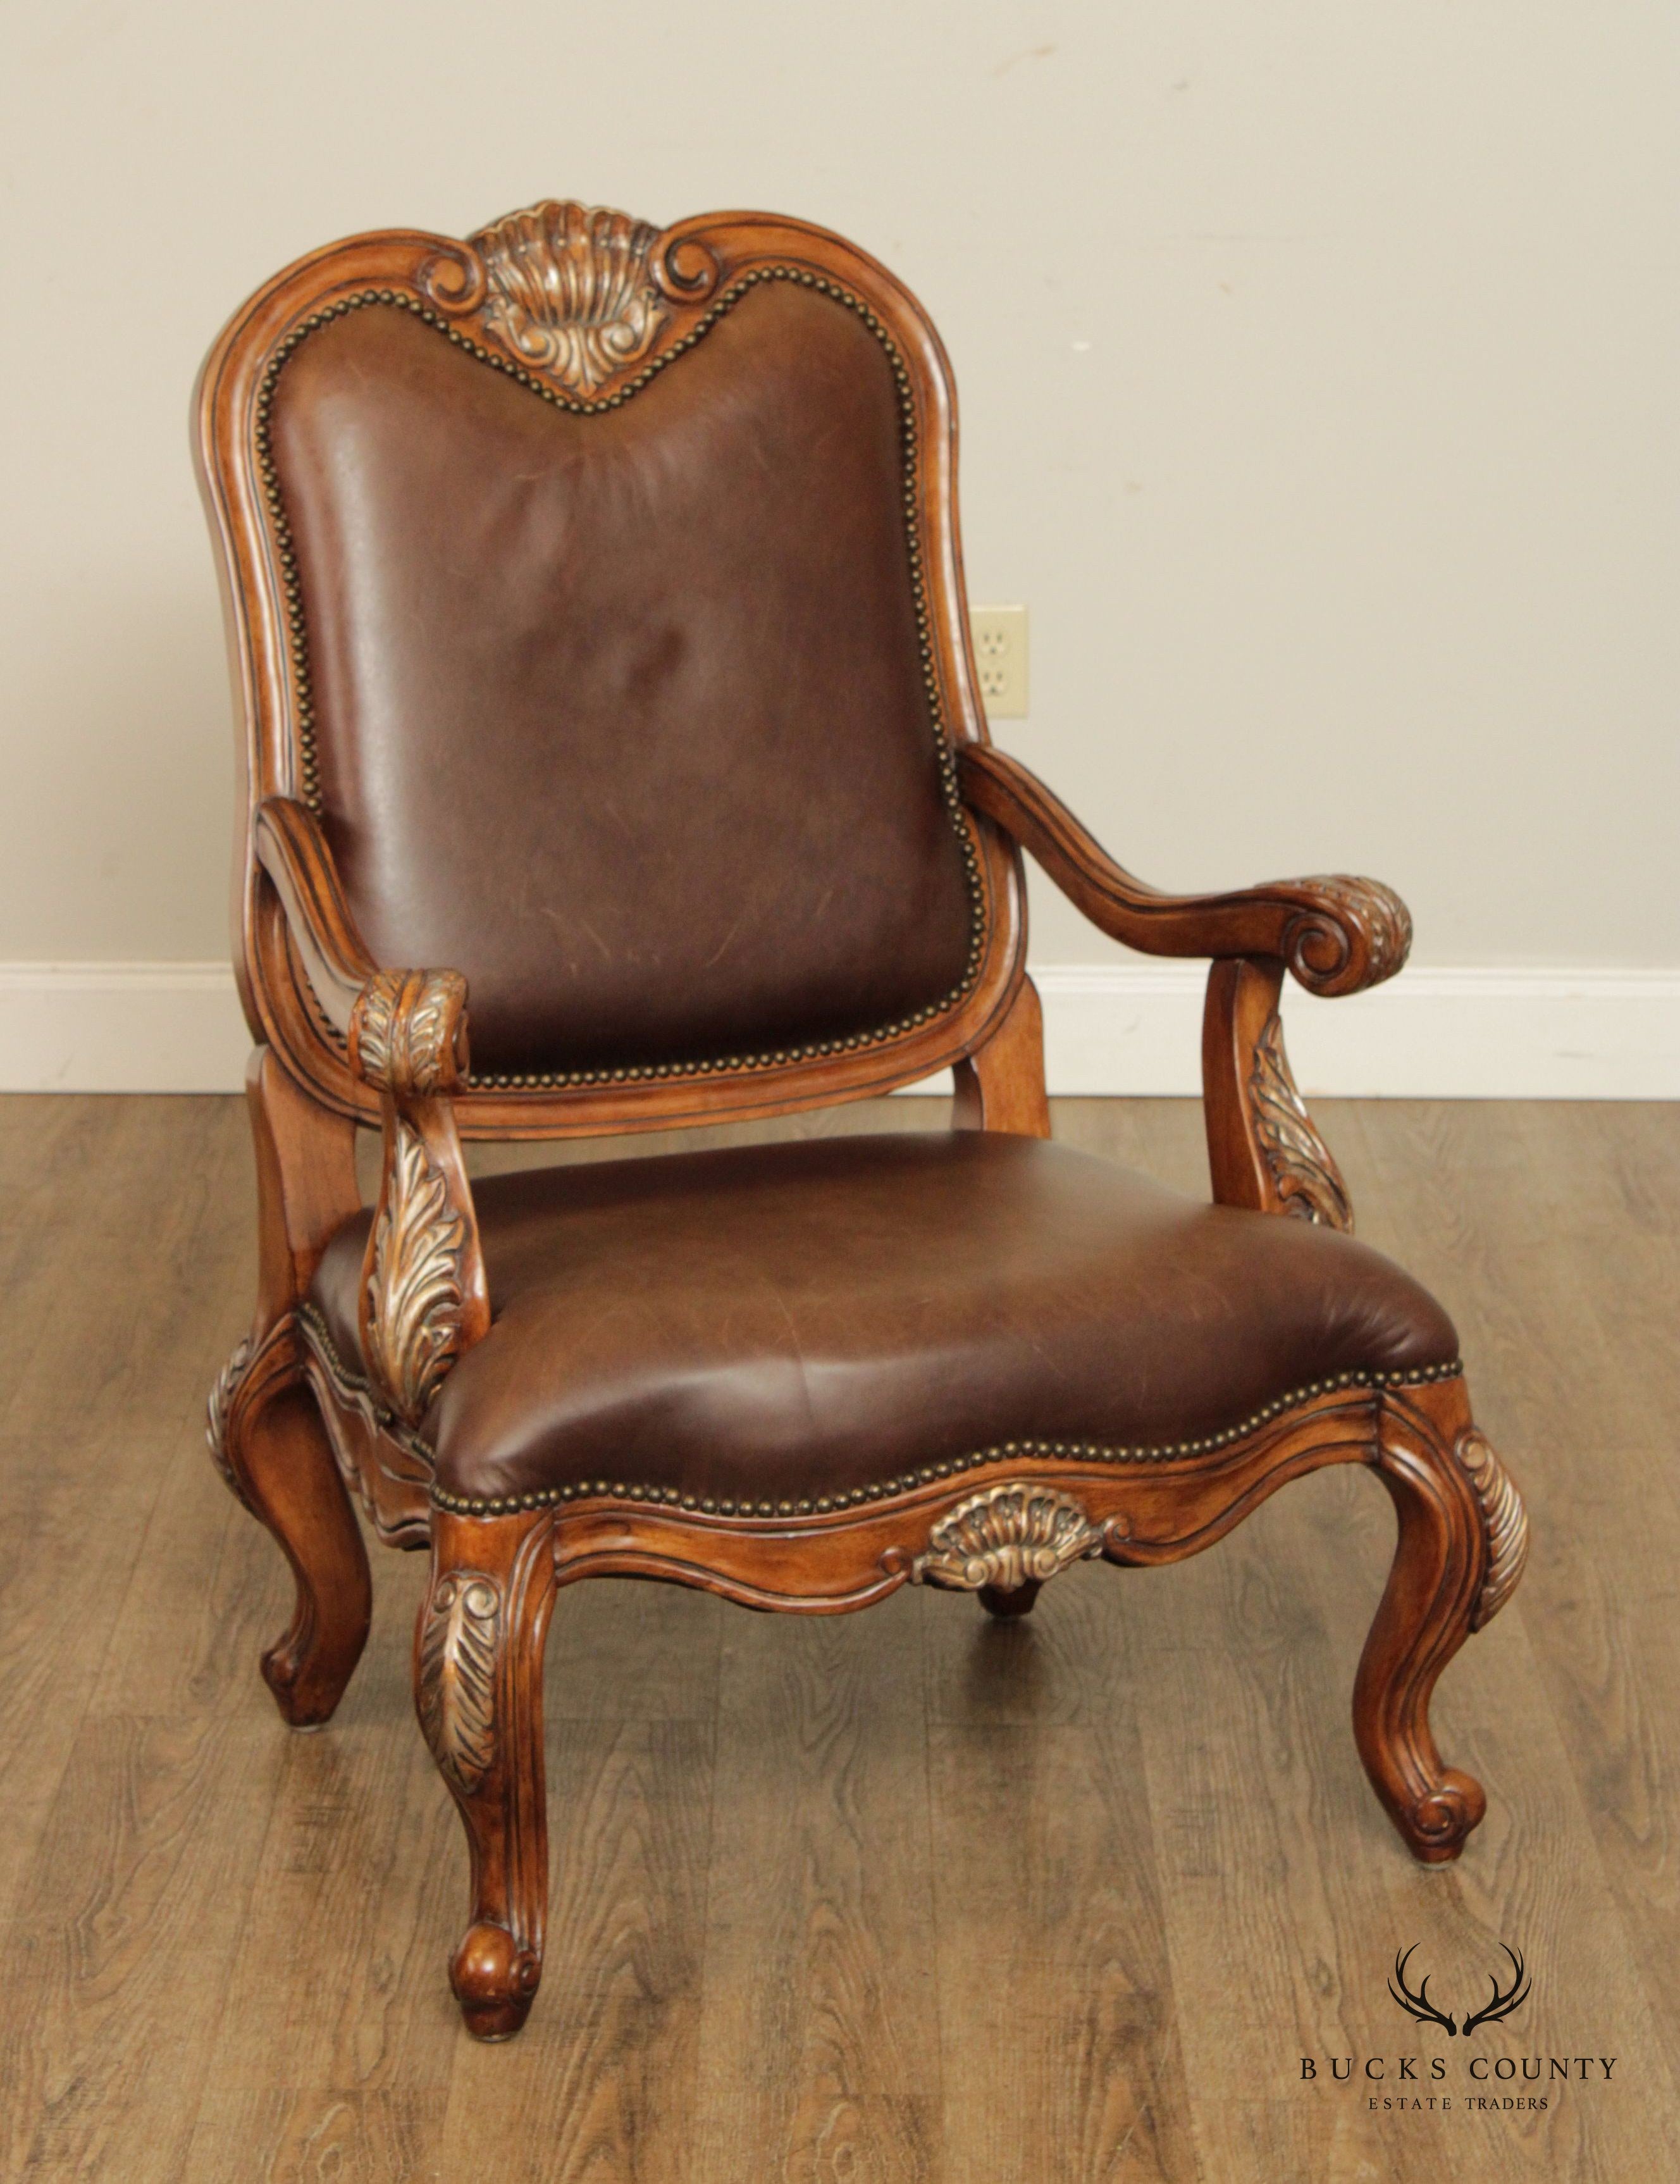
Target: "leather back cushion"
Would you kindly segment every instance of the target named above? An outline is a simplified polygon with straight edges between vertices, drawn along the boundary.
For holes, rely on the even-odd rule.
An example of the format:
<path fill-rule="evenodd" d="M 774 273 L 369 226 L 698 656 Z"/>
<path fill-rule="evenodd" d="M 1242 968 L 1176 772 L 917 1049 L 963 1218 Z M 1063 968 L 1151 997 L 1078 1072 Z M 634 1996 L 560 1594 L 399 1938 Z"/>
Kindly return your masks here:
<path fill-rule="evenodd" d="M 298 554 L 315 706 L 324 818 L 362 934 L 383 965 L 457 967 L 469 977 L 474 1067 L 482 1074 L 704 1059 L 868 1031 L 943 996 L 963 977 L 971 911 L 921 675 L 903 512 L 904 467 L 892 371 L 879 343 L 843 304 L 785 285 L 752 290 L 697 344 L 618 410 L 581 417 L 549 404 L 401 310 L 371 307 L 332 322 L 301 344 L 282 373 L 274 406 L 274 451 Z"/>

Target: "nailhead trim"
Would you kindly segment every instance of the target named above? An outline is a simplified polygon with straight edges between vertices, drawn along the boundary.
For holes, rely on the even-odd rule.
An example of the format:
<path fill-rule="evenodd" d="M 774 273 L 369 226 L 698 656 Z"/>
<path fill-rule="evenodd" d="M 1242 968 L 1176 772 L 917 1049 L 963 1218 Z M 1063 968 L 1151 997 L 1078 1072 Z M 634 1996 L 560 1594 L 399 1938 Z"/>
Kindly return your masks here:
<path fill-rule="evenodd" d="M 506 1515 L 576 1502 L 606 1500 L 672 1507 L 707 1514 L 752 1518 L 807 1517 L 833 1513 L 902 1495 L 934 1481 L 1014 1458 L 1067 1458 L 1110 1464 L 1161 1463 L 1216 1451 L 1314 1397 L 1349 1389 L 1376 1390 L 1427 1384 L 1458 1377 L 1464 1368 L 1455 1359 L 1436 1366 L 1385 1371 L 1349 1371 L 1291 1390 L 1219 1433 L 1171 1444 L 1126 1447 L 1084 1441 L 1013 1440 L 925 1467 L 883 1482 L 814 1499 L 762 1500 L 702 1497 L 671 1487 L 597 1479 L 502 1497 L 458 1496 L 433 1484 L 433 1504 L 452 1513 L 475 1516 Z"/>
<path fill-rule="evenodd" d="M 284 595 L 303 802 L 319 816 L 322 811 L 314 697 L 296 554 L 272 450 L 271 409 L 284 364 L 311 332 L 368 305 L 404 309 L 472 358 L 517 382 L 555 407 L 581 416 L 619 409 L 700 339 L 754 287 L 764 282 L 789 282 L 826 295 L 856 315 L 887 354 L 895 384 L 904 458 L 904 517 L 922 681 L 936 742 L 941 794 L 960 846 L 970 911 L 970 941 L 963 975 L 940 1000 L 870 1031 L 754 1054 L 587 1070 L 468 1074 L 470 1089 L 548 1090 L 766 1071 L 821 1057 L 867 1050 L 904 1038 L 958 1007 L 975 986 L 982 967 L 987 929 L 985 893 L 974 830 L 960 794 L 955 755 L 945 718 L 931 627 L 917 508 L 918 431 L 910 375 L 891 332 L 867 304 L 843 286 L 792 265 L 771 265 L 744 273 L 727 286 L 685 335 L 660 352 L 614 393 L 597 400 L 570 397 L 505 356 L 473 340 L 416 296 L 391 288 L 359 290 L 311 314 L 279 342 L 259 382 L 254 436 L 258 467 Z"/>

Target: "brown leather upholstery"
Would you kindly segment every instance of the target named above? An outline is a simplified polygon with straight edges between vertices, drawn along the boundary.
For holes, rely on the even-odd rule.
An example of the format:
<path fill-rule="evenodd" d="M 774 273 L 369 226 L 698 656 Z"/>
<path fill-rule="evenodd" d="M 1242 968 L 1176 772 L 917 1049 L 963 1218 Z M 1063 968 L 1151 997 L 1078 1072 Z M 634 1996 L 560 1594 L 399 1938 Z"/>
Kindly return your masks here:
<path fill-rule="evenodd" d="M 474 1066 L 483 1073 L 705 1058 L 864 1031 L 942 999 L 964 974 L 970 908 L 921 672 L 903 514 L 904 479 L 895 390 L 884 351 L 849 309 L 796 287 L 765 287 L 737 303 L 698 345 L 616 411 L 576 417 L 489 368 L 404 311 L 364 309 L 316 331 L 286 364 L 274 403 L 273 449 L 297 550 L 309 639 L 325 826 L 352 911 L 376 961 L 453 967 L 469 977 Z"/>
<path fill-rule="evenodd" d="M 962 1133 L 846 1138 L 566 1167 L 487 1178 L 475 1186 L 496 1323 L 446 1380 L 429 1420 L 441 1487 L 454 1496 L 498 1497 L 601 1479 L 750 1500 L 832 1495 L 1015 1440 L 1066 1438 L 1129 1447 L 1192 1438 L 1234 1427 L 1269 1401 L 1330 1376 L 1447 1364 L 1457 1351 L 1450 1320 L 1416 1282 L 1367 1246 L 1309 1223 L 1202 1205 L 1105 1162 L 1023 1137 Z M 312 1291 L 344 1359 L 355 1358 L 355 1299 L 369 1217 L 338 1233 Z"/>

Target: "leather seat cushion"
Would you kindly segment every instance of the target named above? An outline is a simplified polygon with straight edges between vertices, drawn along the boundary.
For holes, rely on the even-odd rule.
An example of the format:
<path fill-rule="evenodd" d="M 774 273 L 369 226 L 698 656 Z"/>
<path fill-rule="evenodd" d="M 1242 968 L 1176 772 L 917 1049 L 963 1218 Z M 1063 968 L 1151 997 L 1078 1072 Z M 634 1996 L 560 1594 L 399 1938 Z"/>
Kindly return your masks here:
<path fill-rule="evenodd" d="M 565 1166 L 484 1178 L 474 1186 L 494 1316 L 491 1331 L 448 1375 L 425 1423 L 441 1489 L 455 1497 L 501 1498 L 601 1480 L 752 1502 L 837 1496 L 1010 1441 L 1068 1440 L 1133 1449 L 1227 1432 L 1268 1402 L 1327 1378 L 1449 1366 L 1458 1346 L 1449 1317 L 1416 1283 L 1371 1248 L 1306 1222 L 1201 1204 L 1100 1159 L 1037 1140 L 977 1132 L 834 1138 Z M 344 1362 L 358 1361 L 354 1309 L 369 1214 L 334 1237 L 311 1290 Z"/>

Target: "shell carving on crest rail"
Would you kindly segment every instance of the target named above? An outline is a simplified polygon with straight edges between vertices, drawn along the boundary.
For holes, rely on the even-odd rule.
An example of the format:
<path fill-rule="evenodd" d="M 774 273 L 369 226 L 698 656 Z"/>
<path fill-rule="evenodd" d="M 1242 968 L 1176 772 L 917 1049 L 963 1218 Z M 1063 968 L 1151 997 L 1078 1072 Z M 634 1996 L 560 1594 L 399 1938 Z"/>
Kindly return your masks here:
<path fill-rule="evenodd" d="M 418 1422 L 459 1349 L 462 1317 L 461 1256 L 465 1235 L 464 1222 L 449 1204 L 445 1178 L 429 1159 L 422 1139 L 412 1127 L 399 1118 L 395 1124 L 389 1187 L 377 1226 L 368 1287 L 367 1346 L 373 1379 L 390 1398 L 401 1418 L 411 1426 Z"/>
<path fill-rule="evenodd" d="M 1260 1149 L 1284 1212 L 1349 1234 L 1354 1227 L 1350 1199 L 1337 1165 L 1317 1132 L 1293 1078 L 1283 1044 L 1281 1018 L 1274 1011 L 1255 1044 L 1249 1088 L 1253 1123 Z"/>
<path fill-rule="evenodd" d="M 654 275 L 654 256 L 661 231 L 620 212 L 568 201 L 549 201 L 509 215 L 474 233 L 470 242 L 482 264 L 485 285 L 481 309 L 489 326 L 510 353 L 573 393 L 586 396 L 646 355 L 672 314 Z M 440 301 L 460 292 L 444 287 Z"/>
<path fill-rule="evenodd" d="M 1528 1549 L 1528 1519 L 1521 1496 L 1490 1442 L 1480 1430 L 1473 1428 L 1459 1438 L 1455 1452 L 1471 1479 L 1482 1513 L 1488 1556 L 1484 1578 L 1471 1618 L 1471 1629 L 1479 1630 L 1499 1611 L 1515 1588 L 1525 1567 Z"/>
<path fill-rule="evenodd" d="M 1076 1561 L 1100 1553 L 1104 1535 L 1075 1498 L 1051 1486 L 1007 1482 L 969 1498 L 932 1528 L 927 1551 L 914 1561 L 910 1581 L 969 1591 L 993 1588 L 1005 1593 L 1044 1580 Z"/>
<path fill-rule="evenodd" d="M 419 1666 L 420 1713 L 423 1731 L 445 1777 L 463 1794 L 471 1795 L 490 1768 L 495 1752 L 494 1688 L 495 1654 L 501 1619 L 502 1593 L 495 1578 L 467 1569 L 444 1575 L 432 1591 L 420 1640 Z"/>

